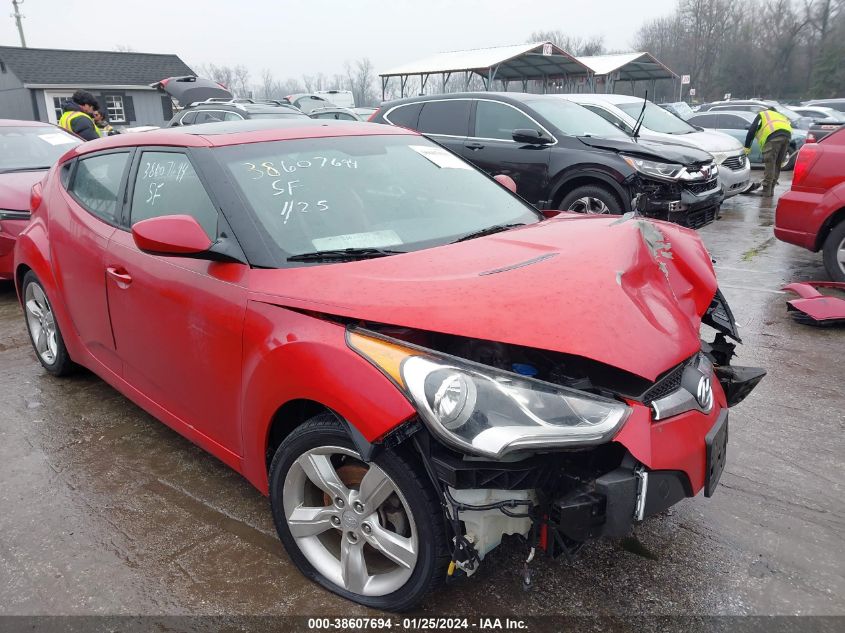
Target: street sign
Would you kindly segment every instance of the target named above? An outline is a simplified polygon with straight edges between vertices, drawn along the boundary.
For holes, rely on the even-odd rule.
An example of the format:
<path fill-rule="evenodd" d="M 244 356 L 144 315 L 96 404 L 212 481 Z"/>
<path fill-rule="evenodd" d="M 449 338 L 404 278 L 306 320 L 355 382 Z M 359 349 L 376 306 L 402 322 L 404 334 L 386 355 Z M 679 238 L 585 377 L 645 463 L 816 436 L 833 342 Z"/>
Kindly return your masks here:
<path fill-rule="evenodd" d="M 681 83 L 682 85 L 686 85 L 690 84 L 690 75 L 682 75 L 681 78 Z"/>
<path fill-rule="evenodd" d="M 731 93 L 725 93 L 724 98 L 726 101 L 731 99 Z"/>
<path fill-rule="evenodd" d="M 553 53 L 553 49 L 552 44 L 548 43 L 547 43 L 543 45 L 542 54 L 545 56 L 551 56 Z"/>
<path fill-rule="evenodd" d="M 696 89 L 694 88 L 690 88 L 689 91 L 689 96 L 695 96 L 696 92 Z"/>

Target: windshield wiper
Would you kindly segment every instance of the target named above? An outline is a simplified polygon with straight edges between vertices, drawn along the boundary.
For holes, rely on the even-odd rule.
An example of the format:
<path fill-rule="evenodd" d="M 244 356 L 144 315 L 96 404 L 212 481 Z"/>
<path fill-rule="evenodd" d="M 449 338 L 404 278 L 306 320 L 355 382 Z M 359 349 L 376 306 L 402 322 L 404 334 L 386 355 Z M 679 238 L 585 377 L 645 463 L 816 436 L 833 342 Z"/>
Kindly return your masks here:
<path fill-rule="evenodd" d="M 525 226 L 525 223 L 512 223 L 510 224 L 503 224 L 491 226 L 468 234 L 461 237 L 453 242 L 451 243 L 456 243 L 476 238 L 501 232 L 521 226 Z"/>
<path fill-rule="evenodd" d="M 335 261 L 367 259 L 406 253 L 406 251 L 401 251 L 377 248 L 348 248 L 344 249 L 334 249 L 310 252 L 293 255 L 287 258 L 287 261 L 294 262 L 323 261 Z"/>

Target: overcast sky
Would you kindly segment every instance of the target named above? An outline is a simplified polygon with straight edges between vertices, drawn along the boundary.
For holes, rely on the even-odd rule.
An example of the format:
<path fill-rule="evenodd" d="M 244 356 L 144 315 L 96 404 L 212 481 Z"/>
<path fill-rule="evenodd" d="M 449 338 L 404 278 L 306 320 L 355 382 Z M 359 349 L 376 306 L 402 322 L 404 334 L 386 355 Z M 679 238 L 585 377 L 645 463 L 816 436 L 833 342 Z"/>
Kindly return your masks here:
<path fill-rule="evenodd" d="M 647 19 L 670 13 L 677 0 L 650 0 L 641 3 L 628 0 L 378 0 L 298 0 L 137 0 L 130 2 L 80 2 L 73 0 L 25 0 L 21 7 L 27 44 L 31 47 L 112 50 L 120 44 L 141 52 L 177 53 L 190 67 L 208 63 L 248 66 L 256 83 L 263 68 L 270 68 L 279 79 L 323 72 L 328 75 L 341 72 L 345 61 L 369 56 L 378 72 L 437 52 L 523 43 L 533 30 L 558 30 L 585 36 L 603 34 L 608 49 L 629 49 L 638 26 Z M 20 44 L 11 10 L 11 0 L 0 0 L 0 45 Z"/>

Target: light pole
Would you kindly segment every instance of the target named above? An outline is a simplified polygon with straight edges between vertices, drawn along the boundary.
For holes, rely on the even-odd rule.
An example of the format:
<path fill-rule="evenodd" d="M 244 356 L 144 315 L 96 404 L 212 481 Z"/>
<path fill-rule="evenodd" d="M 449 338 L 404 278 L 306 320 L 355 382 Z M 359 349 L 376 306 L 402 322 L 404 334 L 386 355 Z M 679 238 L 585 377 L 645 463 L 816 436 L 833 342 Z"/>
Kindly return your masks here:
<path fill-rule="evenodd" d="M 26 48 L 26 42 L 22 25 L 22 21 L 21 21 L 24 16 L 20 13 L 20 5 L 23 4 L 24 0 L 11 0 L 14 8 L 14 12 L 12 15 L 15 19 L 21 42 L 22 48 Z"/>

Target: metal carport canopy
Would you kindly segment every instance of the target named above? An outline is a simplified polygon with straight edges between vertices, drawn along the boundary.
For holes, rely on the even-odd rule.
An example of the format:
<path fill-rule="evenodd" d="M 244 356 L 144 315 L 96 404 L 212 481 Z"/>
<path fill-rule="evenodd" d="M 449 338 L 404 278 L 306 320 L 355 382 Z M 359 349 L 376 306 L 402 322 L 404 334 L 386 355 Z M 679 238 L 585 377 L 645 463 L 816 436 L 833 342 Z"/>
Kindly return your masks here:
<path fill-rule="evenodd" d="M 605 76 L 619 73 L 613 78 L 622 81 L 635 81 L 661 79 L 674 79 L 679 76 L 648 52 L 634 52 L 629 53 L 593 56 L 581 56 L 576 59 L 590 69 L 592 75 L 599 76 Z"/>
<path fill-rule="evenodd" d="M 440 53 L 426 58 L 390 69 L 380 73 L 384 85 L 389 77 L 407 77 L 413 75 L 424 77 L 434 74 L 449 75 L 458 72 L 475 73 L 481 75 L 488 82 L 494 80 L 517 81 L 540 80 L 553 77 L 565 77 L 591 75 L 592 70 L 570 54 L 549 42 L 535 42 L 525 44 Z"/>

